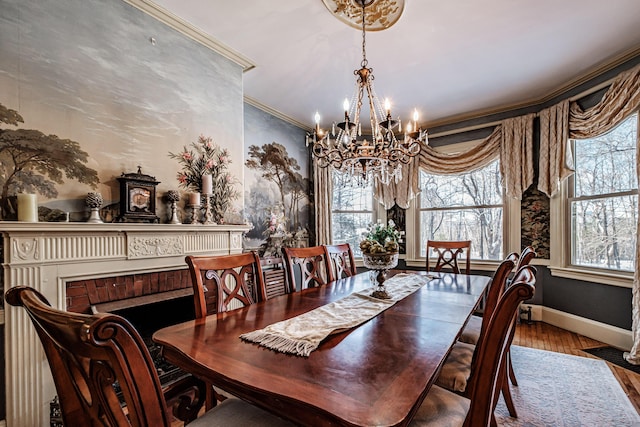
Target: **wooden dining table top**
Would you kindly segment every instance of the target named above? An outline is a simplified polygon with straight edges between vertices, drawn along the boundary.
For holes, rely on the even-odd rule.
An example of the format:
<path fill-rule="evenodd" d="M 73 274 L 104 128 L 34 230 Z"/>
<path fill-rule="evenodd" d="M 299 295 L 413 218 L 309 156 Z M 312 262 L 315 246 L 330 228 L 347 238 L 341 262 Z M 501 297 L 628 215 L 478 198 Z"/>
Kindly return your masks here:
<path fill-rule="evenodd" d="M 354 292 L 372 286 L 367 272 L 318 287 L 278 297 L 242 308 L 163 328 L 153 335 L 153 340 L 160 345 L 167 361 L 247 401 L 302 425 L 397 426 L 408 424 L 435 380 L 443 362 L 490 281 L 490 277 L 440 273 L 421 288 L 373 318 L 352 329 L 328 336 L 308 358 L 280 353 L 240 339 L 240 335 L 298 315 L 342 298 Z"/>

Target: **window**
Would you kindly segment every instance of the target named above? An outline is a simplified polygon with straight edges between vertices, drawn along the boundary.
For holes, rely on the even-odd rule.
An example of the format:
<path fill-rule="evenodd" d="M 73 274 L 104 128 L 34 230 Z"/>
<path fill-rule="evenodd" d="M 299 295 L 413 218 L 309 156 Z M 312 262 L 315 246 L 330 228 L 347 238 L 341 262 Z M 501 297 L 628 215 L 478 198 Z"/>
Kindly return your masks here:
<path fill-rule="evenodd" d="M 343 174 L 333 171 L 332 217 L 332 239 L 333 243 L 350 243 L 354 252 L 354 256 L 361 256 L 359 245 L 362 235 L 370 224 L 374 222 L 373 197 L 373 190 L 372 185 L 361 187 L 355 184 L 351 175 L 347 174 Z"/>
<path fill-rule="evenodd" d="M 500 260 L 503 255 L 503 196 L 498 159 L 482 169 L 465 174 L 441 176 L 430 174 L 423 170 L 420 171 L 419 228 L 420 242 L 420 256 L 426 257 L 426 240 L 472 240 L 471 253 L 472 258 L 484 260 Z"/>
<path fill-rule="evenodd" d="M 574 154 L 575 174 L 569 179 L 568 204 L 569 202 L 571 245 L 570 251 L 571 265 L 621 271 L 633 271 L 635 267 L 635 254 L 638 195 L 638 188 L 636 168 L 636 146 L 638 127 L 638 115 L 634 114 L 609 132 L 594 138 L 572 141 Z"/>

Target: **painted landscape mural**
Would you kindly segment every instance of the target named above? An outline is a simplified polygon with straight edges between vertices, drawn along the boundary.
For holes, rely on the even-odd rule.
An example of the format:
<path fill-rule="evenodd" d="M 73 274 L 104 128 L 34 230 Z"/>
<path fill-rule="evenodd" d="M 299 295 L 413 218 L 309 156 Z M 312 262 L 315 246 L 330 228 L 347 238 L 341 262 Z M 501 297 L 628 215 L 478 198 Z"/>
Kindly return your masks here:
<path fill-rule="evenodd" d="M 257 249 L 261 255 L 277 255 L 282 246 L 298 247 L 307 246 L 313 241 L 311 226 L 311 217 L 313 213 L 312 203 L 309 197 L 310 188 L 308 152 L 304 142 L 306 134 L 304 130 L 269 114 L 249 104 L 245 104 L 245 167 L 245 218 L 255 226 L 245 237 L 245 249 Z"/>
<path fill-rule="evenodd" d="M 228 171 L 234 178 L 240 195 L 225 215 L 228 222 L 242 221 L 244 169 L 242 67 L 172 29 L 150 16 L 120 0 L 37 0 L 3 0 L 0 26 L 0 181 L 3 215 L 11 216 L 13 209 L 8 198 L 21 192 L 36 193 L 39 206 L 71 213 L 71 220 L 82 221 L 89 215 L 84 199 L 91 190 L 103 195 L 105 207 L 117 205 L 120 198 L 117 178 L 123 173 L 135 172 L 140 165 L 142 173 L 154 176 L 160 183 L 157 188 L 157 215 L 166 223 L 168 206 L 162 197 L 170 190 L 182 190 L 180 206 L 184 206 L 186 195 L 179 185 L 177 174 L 183 166 L 169 156 L 198 141 L 201 134 L 212 138 L 213 143 L 228 151 Z M 35 156 L 26 161 L 25 152 Z"/>

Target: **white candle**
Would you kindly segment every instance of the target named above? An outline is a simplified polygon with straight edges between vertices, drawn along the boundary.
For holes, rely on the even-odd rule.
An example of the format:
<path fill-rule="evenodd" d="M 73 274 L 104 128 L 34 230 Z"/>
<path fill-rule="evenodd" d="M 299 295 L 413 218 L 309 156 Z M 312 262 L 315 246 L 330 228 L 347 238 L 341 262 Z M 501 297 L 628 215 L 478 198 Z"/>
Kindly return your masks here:
<path fill-rule="evenodd" d="M 190 193 L 189 196 L 189 201 L 190 205 L 200 205 L 200 193 L 198 192 L 194 193 Z"/>
<path fill-rule="evenodd" d="M 212 176 L 209 174 L 207 174 L 202 176 L 202 192 L 205 194 L 212 194 Z"/>
<path fill-rule="evenodd" d="M 38 211 L 36 195 L 34 194 L 17 194 L 18 204 L 18 221 L 31 222 L 38 222 Z"/>

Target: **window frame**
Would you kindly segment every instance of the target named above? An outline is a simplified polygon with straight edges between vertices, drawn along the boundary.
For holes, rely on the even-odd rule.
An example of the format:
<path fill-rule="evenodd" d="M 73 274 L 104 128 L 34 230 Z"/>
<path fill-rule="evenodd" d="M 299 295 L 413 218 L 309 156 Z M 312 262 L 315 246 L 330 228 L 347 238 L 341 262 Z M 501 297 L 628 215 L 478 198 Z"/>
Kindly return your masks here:
<path fill-rule="evenodd" d="M 572 225 L 571 204 L 572 200 L 581 199 L 571 197 L 571 186 L 575 178 L 571 177 L 562 181 L 558 192 L 550 199 L 550 233 L 551 237 L 550 246 L 550 253 L 551 263 L 549 267 L 550 271 L 553 276 L 628 288 L 632 288 L 634 272 L 576 265 L 572 264 Z M 640 110 L 636 110 L 620 122 L 620 123 L 636 113 L 636 137 L 640 140 Z M 575 141 L 571 141 L 572 156 L 574 152 Z M 638 195 L 640 202 L 640 192 L 637 188 L 633 193 Z M 640 155 L 636 148 L 636 158 Z M 640 141 L 636 141 L 637 148 Z"/>
<path fill-rule="evenodd" d="M 374 223 L 380 220 L 386 223 L 386 211 L 382 205 L 374 197 L 373 186 L 370 194 L 372 206 L 372 211 L 364 210 L 352 210 L 334 209 L 333 202 L 333 198 L 330 211 L 331 219 L 331 227 L 332 233 L 331 240 L 332 244 L 341 243 L 344 242 L 335 242 L 333 239 L 333 225 L 334 223 L 333 218 L 334 214 L 338 214 L 342 213 L 349 214 L 367 213 L 371 212 L 372 216 L 371 223 Z M 362 267 L 362 256 L 358 256 L 355 252 L 356 248 L 352 248 L 354 251 L 354 256 L 357 267 Z M 333 174 L 337 172 L 332 170 L 331 173 Z M 334 183 L 333 179 L 333 175 L 332 176 L 332 183 Z"/>
<path fill-rule="evenodd" d="M 520 200 L 507 197 L 503 190 L 503 212 L 502 216 L 503 232 L 502 251 L 504 255 L 515 251 L 519 252 L 521 248 L 520 230 L 521 226 Z M 426 263 L 426 257 L 420 255 L 421 250 L 420 235 L 420 199 L 421 195 L 420 193 L 411 201 L 411 205 L 407 211 L 407 247 L 406 262 L 408 266 L 415 267 L 425 267 Z M 433 147 L 437 151 L 450 154 L 465 151 L 485 140 L 473 140 L 464 142 L 437 147 Z M 494 271 L 502 260 L 488 260 L 471 259 L 471 270 L 486 271 Z M 511 230 L 518 230 L 518 233 L 512 233 Z"/>

